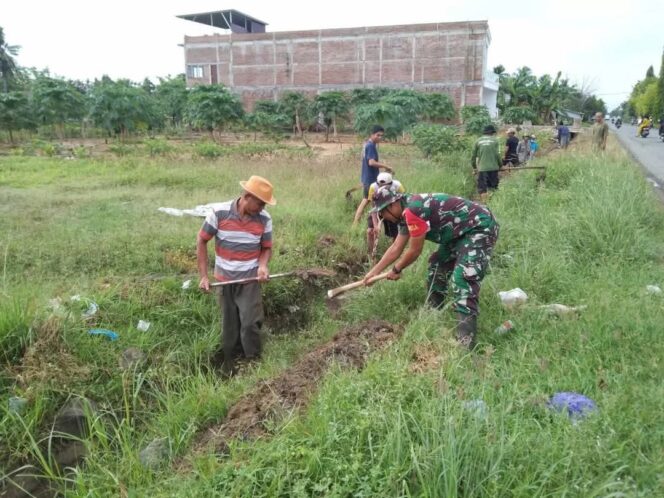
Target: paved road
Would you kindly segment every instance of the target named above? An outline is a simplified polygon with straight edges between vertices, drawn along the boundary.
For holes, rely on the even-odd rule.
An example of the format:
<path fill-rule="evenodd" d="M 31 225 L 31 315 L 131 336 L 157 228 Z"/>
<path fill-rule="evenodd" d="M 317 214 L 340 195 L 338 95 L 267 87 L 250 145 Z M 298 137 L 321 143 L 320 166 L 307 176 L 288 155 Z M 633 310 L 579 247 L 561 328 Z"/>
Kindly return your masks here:
<path fill-rule="evenodd" d="M 660 184 L 660 189 L 664 184 L 664 142 L 661 141 L 658 135 L 658 128 L 651 129 L 650 135 L 646 138 L 636 137 L 637 127 L 627 124 L 616 130 L 614 125 L 609 123 L 610 130 L 614 133 L 623 145 L 641 164 L 654 179 Z"/>

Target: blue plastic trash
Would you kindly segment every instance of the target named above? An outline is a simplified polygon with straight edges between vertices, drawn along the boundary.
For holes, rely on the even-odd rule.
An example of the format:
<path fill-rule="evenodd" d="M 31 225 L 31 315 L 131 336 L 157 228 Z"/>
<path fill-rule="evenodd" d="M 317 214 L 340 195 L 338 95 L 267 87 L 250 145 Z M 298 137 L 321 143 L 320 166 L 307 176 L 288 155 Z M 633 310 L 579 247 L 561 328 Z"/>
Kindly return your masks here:
<path fill-rule="evenodd" d="M 547 405 L 550 409 L 560 412 L 566 410 L 568 415 L 573 421 L 577 421 L 585 417 L 591 413 L 597 411 L 597 406 L 593 400 L 583 395 L 572 392 L 560 392 L 554 394 L 550 399 Z"/>
<path fill-rule="evenodd" d="M 107 337 L 112 341 L 118 340 L 119 336 L 117 333 L 107 329 L 90 329 L 87 334 L 94 335 L 101 335 Z"/>

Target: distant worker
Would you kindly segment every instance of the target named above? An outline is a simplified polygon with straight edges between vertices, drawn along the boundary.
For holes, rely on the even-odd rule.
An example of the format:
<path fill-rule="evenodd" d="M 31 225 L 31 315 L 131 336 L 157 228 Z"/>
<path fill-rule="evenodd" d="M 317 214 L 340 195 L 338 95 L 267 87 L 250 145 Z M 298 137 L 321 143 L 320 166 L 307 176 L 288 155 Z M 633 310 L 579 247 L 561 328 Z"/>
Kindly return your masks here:
<path fill-rule="evenodd" d="M 199 288 L 205 292 L 209 292 L 207 243 L 214 238 L 215 255 L 214 278 L 220 282 L 256 277 L 257 281 L 226 285 L 218 296 L 222 319 L 221 341 L 223 350 L 222 370 L 225 375 L 235 374 L 235 359 L 242 356 L 250 360 L 259 358 L 262 350 L 260 333 L 263 319 L 263 310 L 260 283 L 265 282 L 269 279 L 268 263 L 272 254 L 272 219 L 264 208 L 266 204 L 275 205 L 272 185 L 264 178 L 252 175 L 248 181 L 239 182 L 243 190 L 239 198 L 226 202 L 207 216 L 197 236 L 197 259 L 200 278 Z"/>
<path fill-rule="evenodd" d="M 369 254 L 372 261 L 375 256 L 377 246 L 380 235 L 381 223 L 384 227 L 386 236 L 390 238 L 394 241 L 398 234 L 398 226 L 394 223 L 387 220 L 381 220 L 376 212 L 372 211 L 368 214 L 367 225 L 367 245 Z M 381 189 L 386 188 L 401 194 L 405 193 L 404 187 L 398 180 L 394 179 L 390 173 L 382 172 L 377 176 L 377 181 L 371 184 L 368 194 L 368 199 L 372 201 L 376 193 Z"/>
<path fill-rule="evenodd" d="M 393 173 L 392 169 L 384 163 L 379 162 L 378 149 L 378 144 L 383 140 L 384 134 L 384 128 L 379 125 L 374 125 L 370 136 L 363 146 L 361 160 L 361 181 L 363 189 L 363 197 L 356 211 L 353 224 L 357 224 L 362 216 L 363 211 L 370 201 L 368 197 L 368 192 L 371 184 L 377 181 L 377 177 L 380 172 L 380 167 L 389 173 Z"/>
<path fill-rule="evenodd" d="M 457 316 L 457 338 L 462 345 L 471 349 L 475 346 L 479 305 L 480 284 L 487 271 L 491 255 L 498 238 L 499 226 L 489 209 L 481 204 L 463 198 L 440 193 L 410 195 L 394 193 L 388 189 L 381 189 L 374 198 L 374 210 L 384 219 L 398 224 L 400 233 L 378 263 L 365 275 L 364 281 L 367 285 L 370 278 L 378 275 L 389 266 L 394 265 L 386 278 L 397 281 L 405 269 L 418 259 L 423 250 L 425 239 L 439 245 L 429 259 L 427 283 L 428 289 L 427 301 L 433 308 L 441 308 L 447 296 L 449 284 Z"/>
<path fill-rule="evenodd" d="M 604 120 L 604 115 L 600 112 L 595 113 L 595 123 L 592 129 L 592 140 L 593 150 L 596 152 L 600 152 L 605 150 L 609 132 L 608 125 Z"/>
<path fill-rule="evenodd" d="M 483 136 L 478 139 L 474 145 L 471 160 L 471 165 L 473 170 L 473 174 L 477 176 L 477 189 L 482 203 L 486 203 L 488 199 L 489 191 L 495 191 L 499 185 L 499 170 L 503 164 L 501 160 L 498 141 L 495 137 L 496 129 L 493 125 L 487 125 L 483 131 Z"/>
<path fill-rule="evenodd" d="M 517 147 L 517 155 L 520 163 L 525 163 L 529 160 L 531 151 L 530 142 L 530 137 L 528 134 L 524 134 L 522 138 Z"/>
<path fill-rule="evenodd" d="M 564 121 L 559 121 L 558 128 L 558 133 L 557 138 L 560 148 L 566 149 L 569 144 L 570 140 L 570 131 L 568 127 L 562 122 Z"/>
<path fill-rule="evenodd" d="M 519 163 L 519 158 L 517 153 L 517 149 L 519 144 L 519 139 L 515 136 L 516 132 L 515 128 L 509 128 L 507 132 L 508 138 L 507 136 L 505 147 L 503 162 L 503 165 L 507 165 L 511 163 L 512 166 L 517 166 Z"/>
<path fill-rule="evenodd" d="M 539 144 L 538 144 L 536 135 L 532 134 L 531 136 L 530 134 L 530 151 L 529 158 L 530 160 L 534 159 L 539 149 Z"/>

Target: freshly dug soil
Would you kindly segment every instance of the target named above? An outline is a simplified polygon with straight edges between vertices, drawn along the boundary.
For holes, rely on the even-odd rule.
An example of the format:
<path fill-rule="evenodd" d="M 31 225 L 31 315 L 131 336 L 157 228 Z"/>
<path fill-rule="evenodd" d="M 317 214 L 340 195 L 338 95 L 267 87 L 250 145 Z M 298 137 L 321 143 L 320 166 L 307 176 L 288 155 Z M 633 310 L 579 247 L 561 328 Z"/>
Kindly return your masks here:
<path fill-rule="evenodd" d="M 396 339 L 399 331 L 395 326 L 387 322 L 377 320 L 367 322 L 341 330 L 327 343 L 310 352 L 299 361 L 276 378 L 263 381 L 234 404 L 223 421 L 201 433 L 194 444 L 194 454 L 212 450 L 217 453 L 225 453 L 227 449 L 227 441 L 234 438 L 251 439 L 266 435 L 268 431 L 265 422 L 280 418 L 280 414 L 303 408 L 316 390 L 318 384 L 331 363 L 335 361 L 348 368 L 362 369 L 370 352 L 387 346 Z"/>

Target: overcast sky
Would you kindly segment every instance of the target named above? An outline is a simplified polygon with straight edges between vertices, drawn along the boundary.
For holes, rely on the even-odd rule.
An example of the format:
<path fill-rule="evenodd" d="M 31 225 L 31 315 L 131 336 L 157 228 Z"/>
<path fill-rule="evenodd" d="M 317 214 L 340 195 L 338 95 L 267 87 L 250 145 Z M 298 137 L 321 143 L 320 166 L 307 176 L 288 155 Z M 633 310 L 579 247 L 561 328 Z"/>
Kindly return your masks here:
<path fill-rule="evenodd" d="M 528 65 L 536 75 L 560 71 L 578 86 L 589 87 L 607 102 L 609 110 L 625 100 L 635 82 L 643 77 L 651 64 L 658 73 L 664 44 L 664 2 L 660 0 L 532 0 L 528 2 L 501 2 L 494 0 L 415 0 L 382 2 L 350 0 L 311 1 L 279 0 L 247 0 L 232 2 L 205 0 L 84 0 L 0 0 L 0 21 L 7 43 L 22 46 L 17 61 L 21 66 L 47 68 L 54 74 L 74 79 L 92 79 L 106 74 L 113 78 L 129 78 L 136 81 L 184 72 L 183 35 L 211 34 L 215 28 L 176 18 L 176 15 L 234 8 L 268 23 L 267 31 L 279 31 L 345 27 L 475 20 L 488 20 L 492 38 L 489 50 L 489 68 L 502 63 L 510 73 L 522 65 Z"/>

